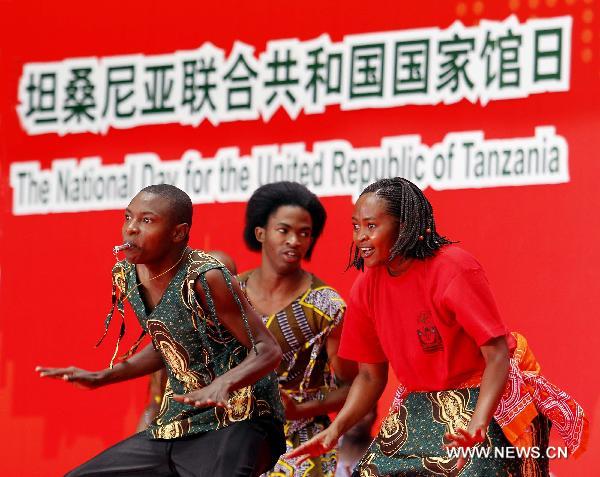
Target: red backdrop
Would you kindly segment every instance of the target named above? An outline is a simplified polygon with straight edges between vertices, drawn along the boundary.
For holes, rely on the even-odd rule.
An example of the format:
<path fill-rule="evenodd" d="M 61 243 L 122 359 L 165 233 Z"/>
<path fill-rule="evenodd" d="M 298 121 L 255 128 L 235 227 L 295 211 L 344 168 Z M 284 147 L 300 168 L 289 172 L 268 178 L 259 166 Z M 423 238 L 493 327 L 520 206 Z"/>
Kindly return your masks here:
<path fill-rule="evenodd" d="M 597 0 L 402 2 L 319 2 L 311 0 L 291 5 L 287 2 L 190 2 L 186 5 L 136 1 L 84 4 L 80 2 L 0 1 L 1 174 L 0 291 L 0 420 L 3 424 L 0 451 L 0 469 L 9 476 L 56 476 L 110 445 L 132 433 L 146 398 L 144 379 L 87 393 L 58 381 L 41 381 L 34 372 L 35 365 L 76 365 L 92 369 L 106 366 L 112 351 L 110 344 L 94 351 L 110 301 L 111 247 L 119 242 L 122 213 L 117 210 L 13 216 L 13 191 L 9 182 L 10 165 L 22 161 L 38 161 L 46 169 L 54 159 L 100 155 L 105 163 L 121 163 L 126 153 L 154 151 L 164 159 L 177 159 L 190 147 L 211 158 L 221 147 L 236 146 L 246 155 L 253 145 L 346 139 L 355 147 L 376 146 L 385 135 L 420 134 L 424 145 L 440 142 L 448 132 L 482 130 L 490 138 L 529 137 L 538 125 L 551 125 L 568 141 L 570 180 L 564 184 L 434 191 L 427 190 L 437 214 L 440 230 L 477 256 L 485 268 L 508 326 L 527 335 L 547 377 L 570 392 L 585 408 L 593 425 L 589 452 L 577 461 L 556 461 L 551 464 L 555 475 L 597 475 L 600 447 L 595 420 L 600 413 L 599 386 L 593 352 L 599 348 L 599 327 L 594 317 L 600 306 L 598 283 L 600 224 L 598 218 L 599 78 Z M 309 40 L 327 32 L 334 42 L 349 34 L 433 27 L 447 28 L 457 18 L 467 26 L 477 25 L 480 19 L 503 20 L 513 12 L 522 23 L 533 17 L 572 16 L 570 90 L 482 104 L 463 101 L 449 105 L 420 105 L 348 111 L 330 105 L 324 114 L 300 115 L 294 120 L 280 110 L 270 121 L 254 120 L 192 127 L 173 124 L 109 130 L 107 134 L 27 135 L 16 113 L 19 80 L 25 63 L 62 61 L 67 58 L 135 54 L 160 54 L 195 48 L 208 41 L 228 51 L 235 40 L 245 41 L 262 53 L 268 40 L 290 38 Z M 258 264 L 259 257 L 242 247 L 243 203 L 196 205 L 191 245 L 202 248 L 223 250 L 234 256 L 241 271 Z M 344 272 L 351 235 L 351 197 L 324 197 L 330 220 L 308 268 L 347 295 L 355 273 Z M 382 409 L 389 405 L 393 383 L 381 402 Z M 129 320 L 129 339 L 134 338 L 135 321 Z"/>

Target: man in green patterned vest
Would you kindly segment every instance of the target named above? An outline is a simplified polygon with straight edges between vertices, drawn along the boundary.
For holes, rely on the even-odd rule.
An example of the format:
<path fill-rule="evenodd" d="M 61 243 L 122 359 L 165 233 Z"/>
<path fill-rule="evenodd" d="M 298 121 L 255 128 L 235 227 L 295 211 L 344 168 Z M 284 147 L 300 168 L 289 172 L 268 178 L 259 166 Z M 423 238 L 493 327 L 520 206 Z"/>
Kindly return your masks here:
<path fill-rule="evenodd" d="M 173 186 L 163 184 L 146 187 L 134 198 L 126 209 L 122 232 L 125 243 L 125 260 L 118 262 L 113 269 L 113 306 L 105 321 L 107 330 L 115 308 L 123 319 L 125 299 L 130 303 L 142 328 L 141 336 L 119 363 L 113 365 L 125 328 L 123 320 L 110 368 L 95 372 L 74 368 L 36 368 L 41 377 L 58 378 L 90 389 L 146 375 L 166 367 L 168 381 L 160 411 L 148 429 L 118 443 L 66 475 L 73 476 L 101 475 L 188 476 L 257 476 L 271 468 L 285 449 L 283 430 L 283 414 L 274 371 L 281 359 L 281 349 L 246 300 L 236 281 L 222 263 L 201 251 L 187 247 L 192 218 L 192 204 L 188 194 Z M 134 354 L 145 335 L 149 335 L 153 343 Z"/>

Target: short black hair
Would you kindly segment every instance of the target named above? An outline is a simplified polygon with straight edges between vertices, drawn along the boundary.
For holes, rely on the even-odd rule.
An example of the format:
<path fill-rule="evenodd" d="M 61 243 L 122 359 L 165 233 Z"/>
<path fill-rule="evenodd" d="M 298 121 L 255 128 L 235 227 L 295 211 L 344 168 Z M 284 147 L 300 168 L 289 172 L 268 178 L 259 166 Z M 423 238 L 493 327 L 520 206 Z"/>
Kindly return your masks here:
<path fill-rule="evenodd" d="M 398 219 L 399 224 L 397 240 L 390 251 L 389 262 L 398 256 L 423 260 L 434 255 L 440 248 L 453 242 L 437 233 L 432 206 L 419 187 L 405 178 L 396 177 L 381 179 L 366 187 L 359 197 L 372 193 L 386 202 L 386 213 Z M 348 268 L 354 266 L 360 270 L 364 269 L 364 262 L 359 254 L 359 250 L 352 243 Z"/>
<path fill-rule="evenodd" d="M 171 218 L 175 224 L 187 223 L 191 229 L 192 224 L 193 208 L 191 199 L 187 193 L 173 185 L 167 184 L 157 184 L 153 185 L 150 185 L 142 189 L 139 193 L 143 192 L 157 195 L 169 201 L 171 208 Z"/>
<path fill-rule="evenodd" d="M 326 220 L 326 211 L 316 195 L 303 185 L 295 182 L 283 181 L 262 185 L 252 195 L 247 204 L 245 226 L 243 236 L 246 244 L 250 250 L 260 251 L 262 247 L 261 243 L 255 237 L 255 227 L 265 227 L 270 216 L 281 206 L 297 206 L 303 208 L 310 214 L 312 221 L 312 242 L 306 253 L 305 258 L 309 261 L 315 245 L 323 230 Z"/>

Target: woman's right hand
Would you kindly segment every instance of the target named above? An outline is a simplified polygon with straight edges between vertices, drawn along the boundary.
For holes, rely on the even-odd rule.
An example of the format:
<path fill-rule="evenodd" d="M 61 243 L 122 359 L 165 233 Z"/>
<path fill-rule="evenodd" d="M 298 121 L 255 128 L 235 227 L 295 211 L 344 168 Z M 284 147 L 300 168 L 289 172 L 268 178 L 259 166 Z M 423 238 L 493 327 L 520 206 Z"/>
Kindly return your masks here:
<path fill-rule="evenodd" d="M 331 426 L 319 433 L 305 443 L 285 455 L 286 459 L 296 459 L 296 463 L 299 464 L 311 457 L 316 457 L 328 452 L 336 446 L 340 435 L 334 430 L 333 426 Z"/>
<path fill-rule="evenodd" d="M 351 386 L 343 407 L 329 427 L 286 455 L 286 458 L 296 459 L 298 464 L 311 457 L 315 457 L 327 452 L 336 446 L 340 436 L 367 414 L 375 406 L 387 383 L 388 367 L 388 361 L 379 363 L 359 363 L 358 373 Z"/>
<path fill-rule="evenodd" d="M 87 389 L 94 389 L 103 385 L 105 376 L 105 371 L 88 371 L 72 366 L 64 368 L 49 368 L 40 366 L 36 366 L 35 371 L 38 372 L 40 377 L 48 378 L 59 379 L 72 383 L 77 386 Z"/>

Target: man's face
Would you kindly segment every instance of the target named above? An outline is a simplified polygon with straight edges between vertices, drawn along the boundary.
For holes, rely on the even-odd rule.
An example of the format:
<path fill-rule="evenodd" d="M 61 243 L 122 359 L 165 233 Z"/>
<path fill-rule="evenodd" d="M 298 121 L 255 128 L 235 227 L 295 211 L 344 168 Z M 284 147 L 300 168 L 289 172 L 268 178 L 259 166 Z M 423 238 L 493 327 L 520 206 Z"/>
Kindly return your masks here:
<path fill-rule="evenodd" d="M 172 247 L 175 236 L 174 226 L 169 209 L 169 201 L 155 194 L 145 192 L 141 192 L 132 199 L 126 210 L 122 230 L 123 240 L 132 245 L 123 252 L 130 263 L 148 263 L 161 260 Z"/>
<path fill-rule="evenodd" d="M 302 260 L 305 256 L 312 242 L 312 219 L 308 211 L 301 207 L 285 205 L 278 208 L 270 216 L 265 227 L 257 227 L 255 231 L 257 239 L 262 244 L 263 258 L 268 260 L 276 270 L 282 273 L 287 273 L 300 269 Z"/>

